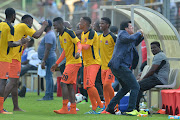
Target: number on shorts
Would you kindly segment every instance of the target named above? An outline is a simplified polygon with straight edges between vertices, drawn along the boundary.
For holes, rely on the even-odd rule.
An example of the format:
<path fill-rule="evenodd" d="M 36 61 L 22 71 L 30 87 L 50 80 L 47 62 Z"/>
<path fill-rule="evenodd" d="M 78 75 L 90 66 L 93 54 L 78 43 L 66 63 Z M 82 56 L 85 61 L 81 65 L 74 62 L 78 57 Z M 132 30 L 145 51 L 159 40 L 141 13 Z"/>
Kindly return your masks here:
<path fill-rule="evenodd" d="M 112 79 L 112 75 L 109 75 L 108 79 Z"/>
<path fill-rule="evenodd" d="M 63 74 L 62 80 L 67 81 L 68 77 L 68 75 L 65 75 Z"/>

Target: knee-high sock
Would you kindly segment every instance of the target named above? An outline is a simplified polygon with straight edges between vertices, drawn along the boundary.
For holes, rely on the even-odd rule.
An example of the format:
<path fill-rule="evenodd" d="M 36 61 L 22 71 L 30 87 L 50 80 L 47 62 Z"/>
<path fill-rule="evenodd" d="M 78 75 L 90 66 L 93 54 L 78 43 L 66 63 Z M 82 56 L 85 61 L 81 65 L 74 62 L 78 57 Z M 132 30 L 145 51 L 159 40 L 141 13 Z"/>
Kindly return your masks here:
<path fill-rule="evenodd" d="M 71 107 L 70 112 L 72 114 L 77 114 L 76 109 L 76 103 L 71 103 L 70 109 Z"/>
<path fill-rule="evenodd" d="M 110 102 L 110 101 L 114 96 L 114 89 L 112 87 L 111 82 L 105 82 L 105 84 L 103 86 L 103 92 L 105 100 L 105 104 L 106 108 L 107 106 Z"/>
<path fill-rule="evenodd" d="M 4 110 L 3 109 L 4 97 L 0 97 L 0 110 Z"/>
<path fill-rule="evenodd" d="M 98 103 L 98 106 L 100 106 L 101 109 L 103 107 L 103 104 L 101 103 L 101 100 L 99 96 L 97 89 L 94 86 L 88 89 L 88 94 L 90 98 L 90 95 L 94 98 L 93 100 L 95 99 L 95 102 L 93 102 L 94 105 L 97 106 Z M 97 102 L 97 105 L 96 102 Z M 89 95 L 89 94 L 91 94 Z M 94 106 L 92 105 L 92 106 Z M 91 99 L 90 100 L 91 100 Z"/>
<path fill-rule="evenodd" d="M 66 99 L 64 100 L 63 101 L 63 107 L 61 108 L 66 109 L 67 109 L 67 105 L 69 101 L 70 100 Z"/>
<path fill-rule="evenodd" d="M 96 100 L 93 94 L 93 93 L 90 88 L 87 90 L 88 95 L 92 105 L 92 110 L 94 110 L 95 111 L 97 107 Z"/>

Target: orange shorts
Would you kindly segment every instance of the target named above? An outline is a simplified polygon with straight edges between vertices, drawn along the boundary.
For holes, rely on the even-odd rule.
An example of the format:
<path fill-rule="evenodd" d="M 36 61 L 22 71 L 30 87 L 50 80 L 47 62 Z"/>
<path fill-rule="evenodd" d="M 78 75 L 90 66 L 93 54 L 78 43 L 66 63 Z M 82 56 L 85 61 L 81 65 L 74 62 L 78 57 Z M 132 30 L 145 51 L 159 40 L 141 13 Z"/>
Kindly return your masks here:
<path fill-rule="evenodd" d="M 10 63 L 9 77 L 10 78 L 19 78 L 20 77 L 21 67 L 21 62 L 17 61 L 19 60 L 13 59 L 12 58 L 12 63 Z"/>
<path fill-rule="evenodd" d="M 104 82 L 109 82 L 113 83 L 115 79 L 115 77 L 112 72 L 111 69 L 106 69 L 108 70 L 101 70 L 101 74 L 102 84 L 106 83 Z"/>
<path fill-rule="evenodd" d="M 61 82 L 68 84 L 76 84 L 77 76 L 77 72 L 78 74 L 79 68 L 83 65 L 80 63 L 76 64 L 70 64 L 66 65 L 65 69 L 63 73 L 63 75 L 61 79 Z"/>
<path fill-rule="evenodd" d="M 6 62 L 4 62 L 0 61 L 0 79 L 8 79 L 9 75 L 10 63 Z"/>
<path fill-rule="evenodd" d="M 88 89 L 86 88 L 91 87 L 95 85 L 95 82 L 97 74 L 100 68 L 100 65 L 96 64 L 91 65 L 86 67 L 84 67 L 84 75 L 83 73 L 84 77 L 83 81 L 84 87 L 84 89 Z"/>

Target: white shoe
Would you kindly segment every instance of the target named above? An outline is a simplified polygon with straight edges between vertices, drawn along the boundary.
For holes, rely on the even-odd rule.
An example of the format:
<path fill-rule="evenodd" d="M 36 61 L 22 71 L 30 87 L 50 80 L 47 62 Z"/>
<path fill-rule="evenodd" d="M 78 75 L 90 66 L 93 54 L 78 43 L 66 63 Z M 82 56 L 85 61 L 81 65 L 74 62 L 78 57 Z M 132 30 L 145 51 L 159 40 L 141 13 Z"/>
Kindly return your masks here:
<path fill-rule="evenodd" d="M 114 113 L 117 115 L 121 115 L 121 111 L 120 110 L 117 112 Z"/>

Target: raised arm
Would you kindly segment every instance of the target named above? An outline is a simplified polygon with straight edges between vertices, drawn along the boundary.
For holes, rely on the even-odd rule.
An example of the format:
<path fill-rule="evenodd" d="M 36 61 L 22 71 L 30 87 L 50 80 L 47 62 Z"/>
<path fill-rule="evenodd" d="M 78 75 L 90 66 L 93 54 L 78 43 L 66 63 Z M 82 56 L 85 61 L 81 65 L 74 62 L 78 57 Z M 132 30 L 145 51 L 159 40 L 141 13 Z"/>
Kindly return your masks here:
<path fill-rule="evenodd" d="M 123 32 L 119 34 L 121 35 L 117 36 L 121 38 L 119 38 L 120 40 L 120 42 L 127 44 L 134 42 L 139 39 L 140 39 L 142 34 L 140 33 L 142 32 L 138 32 L 134 34 L 130 35 L 128 33 L 124 31 L 121 31 Z"/>
<path fill-rule="evenodd" d="M 37 39 L 41 36 L 45 29 L 48 25 L 48 22 L 46 21 L 45 20 L 42 24 L 41 28 L 35 32 L 32 36 L 33 37 Z"/>

